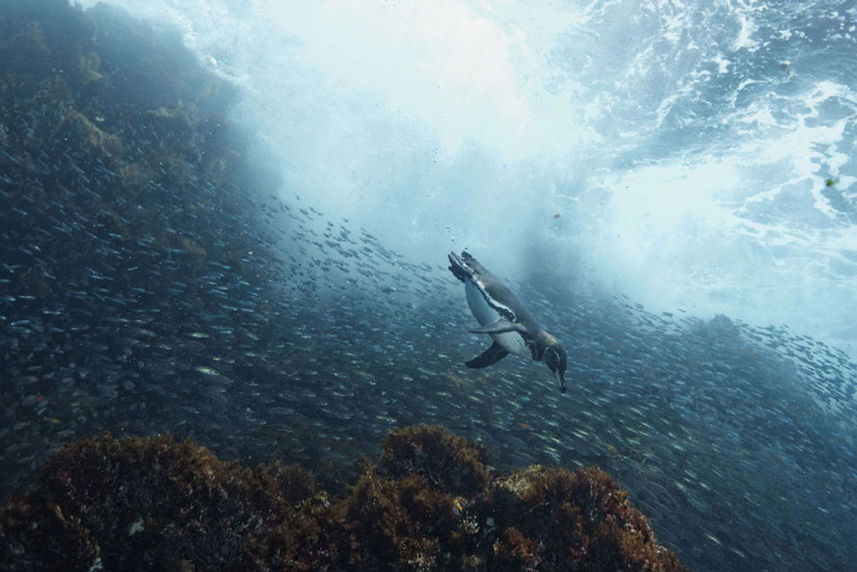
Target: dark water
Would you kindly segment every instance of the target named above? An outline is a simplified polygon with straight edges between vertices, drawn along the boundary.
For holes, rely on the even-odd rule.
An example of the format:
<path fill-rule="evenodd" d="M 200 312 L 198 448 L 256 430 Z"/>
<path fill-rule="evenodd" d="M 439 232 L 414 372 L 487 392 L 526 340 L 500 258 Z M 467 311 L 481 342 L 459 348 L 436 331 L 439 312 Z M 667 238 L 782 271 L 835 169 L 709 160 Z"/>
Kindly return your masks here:
<path fill-rule="evenodd" d="M 562 339 L 569 353 L 568 394 L 560 395 L 545 366 L 510 358 L 487 370 L 468 371 L 462 363 L 481 352 L 488 342 L 465 331 L 474 324 L 459 284 L 444 267 L 446 251 L 439 247 L 436 266 L 412 264 L 366 230 L 316 210 L 311 196 L 278 198 L 279 180 L 246 151 L 249 135 L 228 119 L 236 94 L 227 84 L 203 72 L 172 30 L 153 29 L 104 7 L 82 13 L 57 2 L 2 2 L 0 18 L 0 360 L 0 481 L 3 499 L 27 484 L 51 451 L 70 439 L 99 432 L 189 436 L 223 456 L 250 464 L 276 457 L 306 464 L 331 488 L 352 477 L 361 458 L 377 456 L 379 439 L 392 427 L 432 422 L 487 445 L 498 469 L 538 463 L 575 467 L 595 464 L 615 475 L 650 519 L 659 538 L 695 570 L 849 569 L 857 565 L 857 494 L 855 450 L 857 365 L 842 352 L 781 326 L 758 327 L 721 316 L 704 320 L 683 312 L 653 314 L 628 299 L 570 287 L 555 277 L 549 255 L 535 264 L 526 283 L 512 285 L 547 329 Z M 489 251 L 473 253 L 496 273 Z"/>

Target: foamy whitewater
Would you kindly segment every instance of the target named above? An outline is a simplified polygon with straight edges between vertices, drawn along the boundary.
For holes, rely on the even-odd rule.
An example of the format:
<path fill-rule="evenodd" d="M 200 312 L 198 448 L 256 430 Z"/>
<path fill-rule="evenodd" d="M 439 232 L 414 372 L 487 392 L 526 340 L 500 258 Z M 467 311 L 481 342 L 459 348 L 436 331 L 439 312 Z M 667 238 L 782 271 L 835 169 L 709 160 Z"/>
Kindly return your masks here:
<path fill-rule="evenodd" d="M 467 246 L 525 274 L 528 251 L 559 252 L 572 286 L 585 282 L 626 294 L 654 311 L 681 308 L 706 318 L 718 312 L 759 324 L 785 324 L 857 354 L 857 330 L 853 318 L 857 264 L 854 155 L 857 123 L 855 9 L 846 3 L 778 2 L 544 2 L 522 6 L 514 2 L 454 2 L 408 3 L 357 1 L 293 2 L 256 1 L 116 2 L 135 15 L 181 28 L 188 45 L 213 69 L 239 83 L 244 95 L 241 119 L 255 132 L 285 175 L 284 198 L 299 196 L 328 215 L 341 215 L 364 227 L 415 262 L 436 262 L 447 249 Z"/>

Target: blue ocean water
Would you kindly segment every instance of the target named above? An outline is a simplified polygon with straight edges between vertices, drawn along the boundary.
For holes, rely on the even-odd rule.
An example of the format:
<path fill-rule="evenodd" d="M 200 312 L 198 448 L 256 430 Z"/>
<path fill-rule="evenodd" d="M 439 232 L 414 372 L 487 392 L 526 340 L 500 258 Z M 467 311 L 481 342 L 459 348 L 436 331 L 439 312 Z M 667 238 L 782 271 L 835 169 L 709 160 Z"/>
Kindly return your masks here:
<path fill-rule="evenodd" d="M 592 282 L 661 311 L 682 307 L 701 317 L 722 313 L 761 324 L 784 323 L 854 353 L 855 329 L 846 309 L 853 301 L 854 251 L 854 73 L 854 8 L 847 2 L 728 2 L 716 6 L 691 2 L 546 2 L 528 9 L 500 3 L 441 2 L 431 7 L 372 3 L 328 2 L 284 6 L 263 2 L 246 5 L 201 1 L 181 4 L 117 2 L 135 14 L 179 27 L 186 43 L 214 71 L 242 86 L 241 119 L 260 136 L 286 179 L 282 196 L 311 195 L 315 208 L 365 227 L 412 260 L 435 265 L 438 251 L 455 244 L 483 251 L 490 246 L 511 273 L 522 278 L 533 265 L 525 259 L 529 250 L 546 250 L 562 261 L 567 280 Z"/>
<path fill-rule="evenodd" d="M 64 107 L 46 113 L 14 106 L 27 86 L 6 91 L 3 128 L 2 339 L 5 418 L 2 426 L 4 490 L 18 489 L 61 441 L 96 432 L 190 435 L 222 456 L 250 463 L 277 457 L 305 463 L 333 482 L 375 449 L 387 428 L 433 422 L 488 445 L 497 468 L 543 463 L 572 467 L 596 464 L 615 475 L 653 524 L 659 539 L 695 570 L 846 569 L 857 563 L 854 486 L 857 370 L 854 320 L 857 241 L 855 233 L 856 9 L 847 2 L 546 2 L 529 8 L 507 3 L 201 2 L 110 2 L 128 12 L 93 8 L 95 16 L 126 33 L 98 36 L 104 54 L 86 68 L 113 81 L 122 101 L 105 101 L 97 79 L 69 89 L 85 121 Z M 445 268 L 446 252 L 467 249 L 506 280 L 569 352 L 568 394 L 560 395 L 545 366 L 509 358 L 484 371 L 462 366 L 488 345 L 472 328 L 462 287 Z M 83 161 L 62 143 L 73 127 L 105 138 L 93 144 L 109 151 L 111 135 L 121 141 L 123 157 L 157 158 L 159 167 L 137 174 Z M 242 130 L 211 136 L 209 156 L 232 150 L 246 158 L 234 187 L 220 187 L 222 165 L 206 164 L 206 149 L 183 142 L 184 156 L 159 154 L 159 146 L 229 124 Z M 133 35 L 163 34 L 167 59 L 132 52 Z M 118 181 L 140 181 L 147 191 L 128 197 Z M 134 83 L 162 72 L 184 84 Z M 207 125 L 182 124 L 184 113 L 205 115 Z"/>

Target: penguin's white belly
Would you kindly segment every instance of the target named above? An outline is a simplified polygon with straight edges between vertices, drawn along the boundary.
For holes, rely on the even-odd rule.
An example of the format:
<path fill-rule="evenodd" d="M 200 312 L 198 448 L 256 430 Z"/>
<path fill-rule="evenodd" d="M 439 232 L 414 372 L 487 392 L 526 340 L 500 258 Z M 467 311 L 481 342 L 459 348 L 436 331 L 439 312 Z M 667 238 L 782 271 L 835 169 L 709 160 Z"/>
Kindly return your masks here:
<path fill-rule="evenodd" d="M 491 307 L 485 299 L 479 287 L 471 280 L 466 280 L 465 285 L 466 297 L 472 313 L 479 323 L 483 326 L 494 323 L 502 317 L 495 309 Z M 491 337 L 505 349 L 511 353 L 527 359 L 532 359 L 532 353 L 528 347 L 522 335 L 515 331 L 496 334 L 491 334 Z"/>
<path fill-rule="evenodd" d="M 466 297 L 472 313 L 479 323 L 483 326 L 496 322 L 501 317 L 499 313 L 488 304 L 478 286 L 471 280 L 466 280 L 465 285 Z"/>

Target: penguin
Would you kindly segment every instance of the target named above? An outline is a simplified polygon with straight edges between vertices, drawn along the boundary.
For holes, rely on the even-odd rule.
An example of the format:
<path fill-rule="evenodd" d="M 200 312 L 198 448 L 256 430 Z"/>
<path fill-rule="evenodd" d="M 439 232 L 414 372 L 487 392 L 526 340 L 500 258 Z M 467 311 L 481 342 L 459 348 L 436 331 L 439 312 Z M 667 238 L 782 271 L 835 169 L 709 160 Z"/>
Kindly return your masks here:
<path fill-rule="evenodd" d="M 566 386 L 564 376 L 567 366 L 567 356 L 563 347 L 554 336 L 543 330 L 510 289 L 466 251 L 459 256 L 453 252 L 449 253 L 450 270 L 454 276 L 464 283 L 467 300 L 471 311 L 482 327 L 468 330 L 473 333 L 489 334 L 493 340 L 491 346 L 480 355 L 464 364 L 471 368 L 482 368 L 492 365 L 511 353 L 527 359 L 545 362 L 556 377 L 559 390 L 565 394 Z"/>

